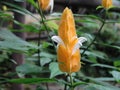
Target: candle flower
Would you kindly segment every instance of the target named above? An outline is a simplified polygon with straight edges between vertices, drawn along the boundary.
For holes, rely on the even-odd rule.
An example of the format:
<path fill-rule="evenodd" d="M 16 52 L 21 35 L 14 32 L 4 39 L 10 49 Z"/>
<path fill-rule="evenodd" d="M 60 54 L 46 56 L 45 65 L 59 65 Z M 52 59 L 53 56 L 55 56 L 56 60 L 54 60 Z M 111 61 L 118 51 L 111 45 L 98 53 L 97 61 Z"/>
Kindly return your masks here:
<path fill-rule="evenodd" d="M 57 43 L 58 43 L 57 48 L 57 55 L 58 59 L 59 67 L 62 72 L 66 72 L 70 74 L 70 73 L 79 71 L 80 67 L 81 69 L 81 65 L 80 58 L 81 60 L 80 52 L 79 48 L 83 45 L 81 44 L 87 40 L 85 37 L 81 37 L 77 38 L 77 36 L 75 26 L 74 18 L 72 12 L 69 8 L 65 8 L 65 10 L 64 10 L 62 15 L 60 24 L 58 32 L 58 36 L 53 36 L 52 39 L 54 41 Z"/>

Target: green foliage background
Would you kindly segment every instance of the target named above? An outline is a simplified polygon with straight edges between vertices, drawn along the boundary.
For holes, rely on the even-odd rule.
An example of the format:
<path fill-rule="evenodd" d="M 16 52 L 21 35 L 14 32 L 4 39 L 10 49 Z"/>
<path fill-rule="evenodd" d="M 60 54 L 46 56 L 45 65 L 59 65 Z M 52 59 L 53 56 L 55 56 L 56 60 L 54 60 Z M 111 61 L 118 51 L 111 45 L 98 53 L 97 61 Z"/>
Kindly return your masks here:
<path fill-rule="evenodd" d="M 55 13 L 50 16 L 55 18 L 51 19 L 45 19 L 43 24 L 42 21 L 37 19 L 33 14 L 26 9 L 13 4 L 0 1 L 1 6 L 3 3 L 11 7 L 8 11 L 14 11 L 24 15 L 30 15 L 34 18 L 38 20 L 37 21 L 30 24 L 24 24 L 14 20 L 14 18 L 11 14 L 5 13 L 8 12 L 1 9 L 0 12 L 0 20 L 1 18 L 0 26 L 1 24 L 0 31 L 0 88 L 1 90 L 5 90 L 6 86 L 9 88 L 9 84 L 13 83 L 26 84 L 35 84 L 39 87 L 35 90 L 41 90 L 41 88 L 45 88 L 45 86 L 41 86 L 42 83 L 53 83 L 60 84 L 60 86 L 66 85 L 70 87 L 72 86 L 69 82 L 69 76 L 65 77 L 67 74 L 60 71 L 58 67 L 56 52 L 56 48 L 50 38 L 51 36 L 52 35 L 57 34 L 58 25 L 53 21 L 56 20 L 56 21 L 60 20 L 60 17 L 61 13 Z M 74 83 L 72 87 L 79 87 L 84 89 L 85 90 L 120 90 L 118 86 L 119 84 L 120 86 L 120 23 L 120 17 L 119 13 L 113 12 L 109 12 L 105 22 L 105 24 L 100 33 L 98 35 L 97 32 L 103 23 L 103 19 L 102 14 L 100 17 L 100 13 L 96 14 L 90 13 L 92 14 L 87 15 L 87 14 L 84 15 L 74 14 L 76 23 L 76 27 L 78 36 L 83 36 L 87 38 L 88 40 L 81 48 L 81 54 L 93 40 L 96 36 L 97 34 L 97 38 L 90 48 L 89 47 L 81 58 L 82 66 L 82 67 L 80 71 L 72 75 Z M 41 41 L 40 45 L 38 46 L 36 41 L 26 41 L 21 39 L 13 34 L 13 32 L 18 30 L 14 30 L 10 25 L 6 28 L 2 28 L 2 24 L 5 22 L 9 22 L 12 21 L 20 26 L 24 29 L 20 31 L 23 32 L 38 34 L 40 32 L 46 32 L 46 28 L 47 26 L 48 37 L 46 41 L 42 40 Z M 25 63 L 21 65 L 16 67 L 16 72 L 14 72 L 10 71 L 12 66 L 12 64 L 16 64 L 16 62 L 10 58 L 12 53 L 17 53 L 24 54 L 25 56 Z M 34 6 L 37 10 L 39 8 L 38 7 L 34 0 L 27 0 L 27 2 Z M 19 79 L 11 78 L 17 75 L 20 77 Z M 37 53 L 38 49 L 40 49 L 40 53 Z M 39 54 L 40 56 L 40 62 L 38 59 Z M 24 1 L 22 0 L 16 0 L 19 1 Z M 103 15 L 104 17 L 104 13 L 102 13 Z M 66 82 L 66 78 L 68 79 Z"/>

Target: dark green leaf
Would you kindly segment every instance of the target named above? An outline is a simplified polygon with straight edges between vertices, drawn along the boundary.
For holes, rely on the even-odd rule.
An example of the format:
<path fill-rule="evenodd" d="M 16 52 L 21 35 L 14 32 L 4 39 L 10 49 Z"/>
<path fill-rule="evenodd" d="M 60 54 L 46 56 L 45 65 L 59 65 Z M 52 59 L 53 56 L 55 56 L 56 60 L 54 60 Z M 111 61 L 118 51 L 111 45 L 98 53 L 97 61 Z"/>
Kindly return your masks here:
<path fill-rule="evenodd" d="M 26 64 L 28 63 L 24 64 L 23 64 L 17 67 L 16 70 L 19 76 L 22 77 L 27 74 L 38 73 L 42 72 L 42 69 L 41 68 L 37 66 L 32 64 Z"/>
<path fill-rule="evenodd" d="M 11 30 L 2 29 L 1 27 L 0 32 L 0 40 L 1 38 L 0 45 L 0 49 L 9 49 L 19 51 L 25 52 L 31 48 L 36 48 L 38 47 L 27 42 L 16 36 L 11 32 L 9 31 Z"/>
<path fill-rule="evenodd" d="M 8 80 L 8 82 L 20 84 L 30 84 L 43 83 L 51 83 L 56 82 L 58 81 L 54 79 L 44 78 L 24 78 L 20 79 L 14 79 Z"/>
<path fill-rule="evenodd" d="M 96 68 L 96 66 L 104 68 L 115 69 L 119 69 L 117 68 L 116 67 L 104 64 L 93 64 L 90 66 L 95 66 Z"/>
<path fill-rule="evenodd" d="M 38 18 L 35 17 L 31 12 L 24 8 L 20 7 L 17 5 L 5 2 L 3 3 L 13 8 L 9 10 L 12 10 L 24 15 L 27 14 L 29 14 L 30 15 L 38 21 L 39 21 Z"/>

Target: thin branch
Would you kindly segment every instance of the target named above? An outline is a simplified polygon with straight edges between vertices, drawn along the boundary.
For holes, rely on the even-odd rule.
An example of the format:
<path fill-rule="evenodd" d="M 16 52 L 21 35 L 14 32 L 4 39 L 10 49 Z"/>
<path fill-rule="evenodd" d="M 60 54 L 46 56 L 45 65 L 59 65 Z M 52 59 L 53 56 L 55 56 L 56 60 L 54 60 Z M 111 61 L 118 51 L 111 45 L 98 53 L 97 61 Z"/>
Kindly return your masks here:
<path fill-rule="evenodd" d="M 82 57 L 86 51 L 90 48 L 92 44 L 96 41 L 97 37 L 101 31 L 104 25 L 105 25 L 105 21 L 104 20 L 101 26 L 96 35 L 92 42 L 88 45 L 86 49 L 85 48 L 81 55 Z"/>
<path fill-rule="evenodd" d="M 71 74 L 69 74 L 70 78 L 70 81 L 71 85 L 70 90 L 74 90 L 73 83 L 73 79 Z"/>
<path fill-rule="evenodd" d="M 51 37 L 49 33 L 47 25 L 45 23 L 46 18 L 43 13 L 41 9 L 41 8 L 38 9 L 38 13 L 40 14 L 42 20 L 41 21 L 45 28 L 47 32 L 48 36 L 48 39 L 49 37 L 55 49 L 55 44 L 54 43 L 51 39 Z M 40 6 L 39 5 L 39 7 L 40 7 Z"/>
<path fill-rule="evenodd" d="M 82 57 L 86 51 L 90 48 L 93 43 L 94 45 L 94 43 L 99 35 L 104 26 L 106 22 L 106 16 L 108 12 L 106 10 L 105 15 L 105 17 L 103 21 L 102 20 L 102 24 L 97 33 L 95 37 L 92 42 L 88 45 L 86 49 L 85 48 L 81 55 Z"/>
<path fill-rule="evenodd" d="M 41 53 L 40 48 L 41 39 L 40 36 L 41 32 L 39 30 L 38 37 L 38 64 L 40 67 L 40 51 Z"/>

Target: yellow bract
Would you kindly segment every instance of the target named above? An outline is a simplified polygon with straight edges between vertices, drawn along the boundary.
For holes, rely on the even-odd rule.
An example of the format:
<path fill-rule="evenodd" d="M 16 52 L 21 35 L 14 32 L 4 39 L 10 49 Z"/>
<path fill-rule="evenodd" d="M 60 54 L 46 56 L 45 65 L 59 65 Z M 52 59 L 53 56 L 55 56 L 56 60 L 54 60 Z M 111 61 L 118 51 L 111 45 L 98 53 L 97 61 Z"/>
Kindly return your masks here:
<path fill-rule="evenodd" d="M 76 33 L 74 18 L 71 10 L 67 8 L 63 11 L 63 13 L 61 18 L 60 27 L 59 25 L 58 35 L 62 40 L 64 44 L 59 44 L 58 47 L 57 51 L 58 55 L 58 59 L 60 70 L 64 72 L 70 73 L 79 71 L 80 67 L 81 67 L 80 60 L 80 51 L 78 48 L 73 54 L 73 50 L 75 46 L 78 42 L 78 39 Z"/>
<path fill-rule="evenodd" d="M 50 0 L 38 0 L 40 6 L 43 11 L 44 11 L 50 8 L 49 6 Z"/>
<path fill-rule="evenodd" d="M 113 4 L 112 5 L 112 0 L 102 0 L 102 6 L 107 9 L 110 8 Z"/>

